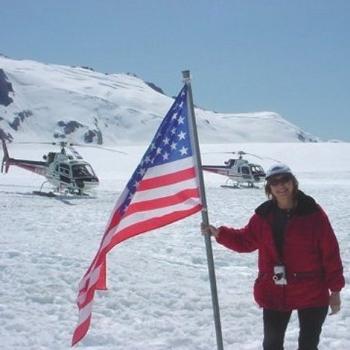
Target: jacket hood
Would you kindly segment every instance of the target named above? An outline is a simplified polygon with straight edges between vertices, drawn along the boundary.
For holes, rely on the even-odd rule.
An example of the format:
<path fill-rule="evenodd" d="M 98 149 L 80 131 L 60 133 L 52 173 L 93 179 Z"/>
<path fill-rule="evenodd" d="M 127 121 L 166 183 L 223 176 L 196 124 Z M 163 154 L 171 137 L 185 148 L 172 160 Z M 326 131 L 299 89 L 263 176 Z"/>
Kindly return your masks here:
<path fill-rule="evenodd" d="M 295 209 L 294 213 L 297 215 L 302 216 L 310 214 L 319 210 L 319 207 L 315 200 L 310 196 L 306 194 L 299 190 L 298 189 L 297 196 L 297 206 Z M 259 206 L 255 209 L 255 213 L 263 217 L 269 216 L 268 215 L 276 205 L 275 201 L 273 200 L 268 200 Z"/>

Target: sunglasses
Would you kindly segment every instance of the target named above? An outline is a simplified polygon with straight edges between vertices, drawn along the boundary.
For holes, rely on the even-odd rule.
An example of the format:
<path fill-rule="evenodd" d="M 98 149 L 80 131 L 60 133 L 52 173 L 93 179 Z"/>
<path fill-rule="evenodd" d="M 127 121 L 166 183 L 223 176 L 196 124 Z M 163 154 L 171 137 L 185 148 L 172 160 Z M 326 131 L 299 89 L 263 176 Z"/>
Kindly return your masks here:
<path fill-rule="evenodd" d="M 269 185 L 273 186 L 277 186 L 281 184 L 285 184 L 292 180 L 292 176 L 288 174 L 278 177 L 274 177 L 268 180 L 267 183 Z"/>

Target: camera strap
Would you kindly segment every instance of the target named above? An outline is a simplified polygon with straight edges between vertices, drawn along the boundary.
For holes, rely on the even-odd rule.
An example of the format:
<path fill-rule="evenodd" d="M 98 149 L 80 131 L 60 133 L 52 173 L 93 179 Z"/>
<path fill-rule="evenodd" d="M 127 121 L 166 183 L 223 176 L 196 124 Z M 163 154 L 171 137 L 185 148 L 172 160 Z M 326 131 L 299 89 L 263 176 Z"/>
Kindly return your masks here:
<path fill-rule="evenodd" d="M 281 263 L 283 262 L 283 249 L 286 231 L 287 224 L 293 213 L 293 210 L 284 210 L 279 208 L 275 205 L 272 212 L 272 221 L 271 225 L 273 236 L 274 243 Z"/>

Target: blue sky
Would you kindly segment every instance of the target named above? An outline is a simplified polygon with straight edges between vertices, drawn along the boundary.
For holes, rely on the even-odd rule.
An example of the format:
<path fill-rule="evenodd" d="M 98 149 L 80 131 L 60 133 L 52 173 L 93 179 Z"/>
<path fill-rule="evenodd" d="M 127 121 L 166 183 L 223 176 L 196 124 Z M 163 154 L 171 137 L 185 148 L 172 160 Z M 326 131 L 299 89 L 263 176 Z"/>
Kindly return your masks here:
<path fill-rule="evenodd" d="M 0 0 L 0 53 L 16 59 L 31 59 L 47 63 L 90 66 L 97 71 L 112 73 L 133 72 L 146 81 L 152 81 L 170 95 L 175 95 L 181 87 L 181 70 L 191 69 L 194 100 L 196 105 L 221 112 L 235 112 L 273 111 L 312 134 L 327 139 L 340 139 L 350 142 L 350 1 L 344 0 L 157 0 L 21 0 Z"/>

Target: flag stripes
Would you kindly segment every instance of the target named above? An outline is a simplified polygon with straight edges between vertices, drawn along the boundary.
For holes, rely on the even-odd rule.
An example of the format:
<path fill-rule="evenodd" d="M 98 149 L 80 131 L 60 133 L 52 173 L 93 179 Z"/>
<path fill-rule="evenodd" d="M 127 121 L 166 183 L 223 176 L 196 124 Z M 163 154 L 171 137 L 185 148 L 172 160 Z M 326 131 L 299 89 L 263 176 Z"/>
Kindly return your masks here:
<path fill-rule="evenodd" d="M 137 191 L 141 191 L 156 188 L 161 186 L 165 186 L 173 183 L 177 183 L 183 180 L 185 180 L 190 179 L 194 177 L 194 168 L 190 168 L 167 175 L 164 175 L 160 176 L 150 179 L 143 180 L 140 184 Z"/>

